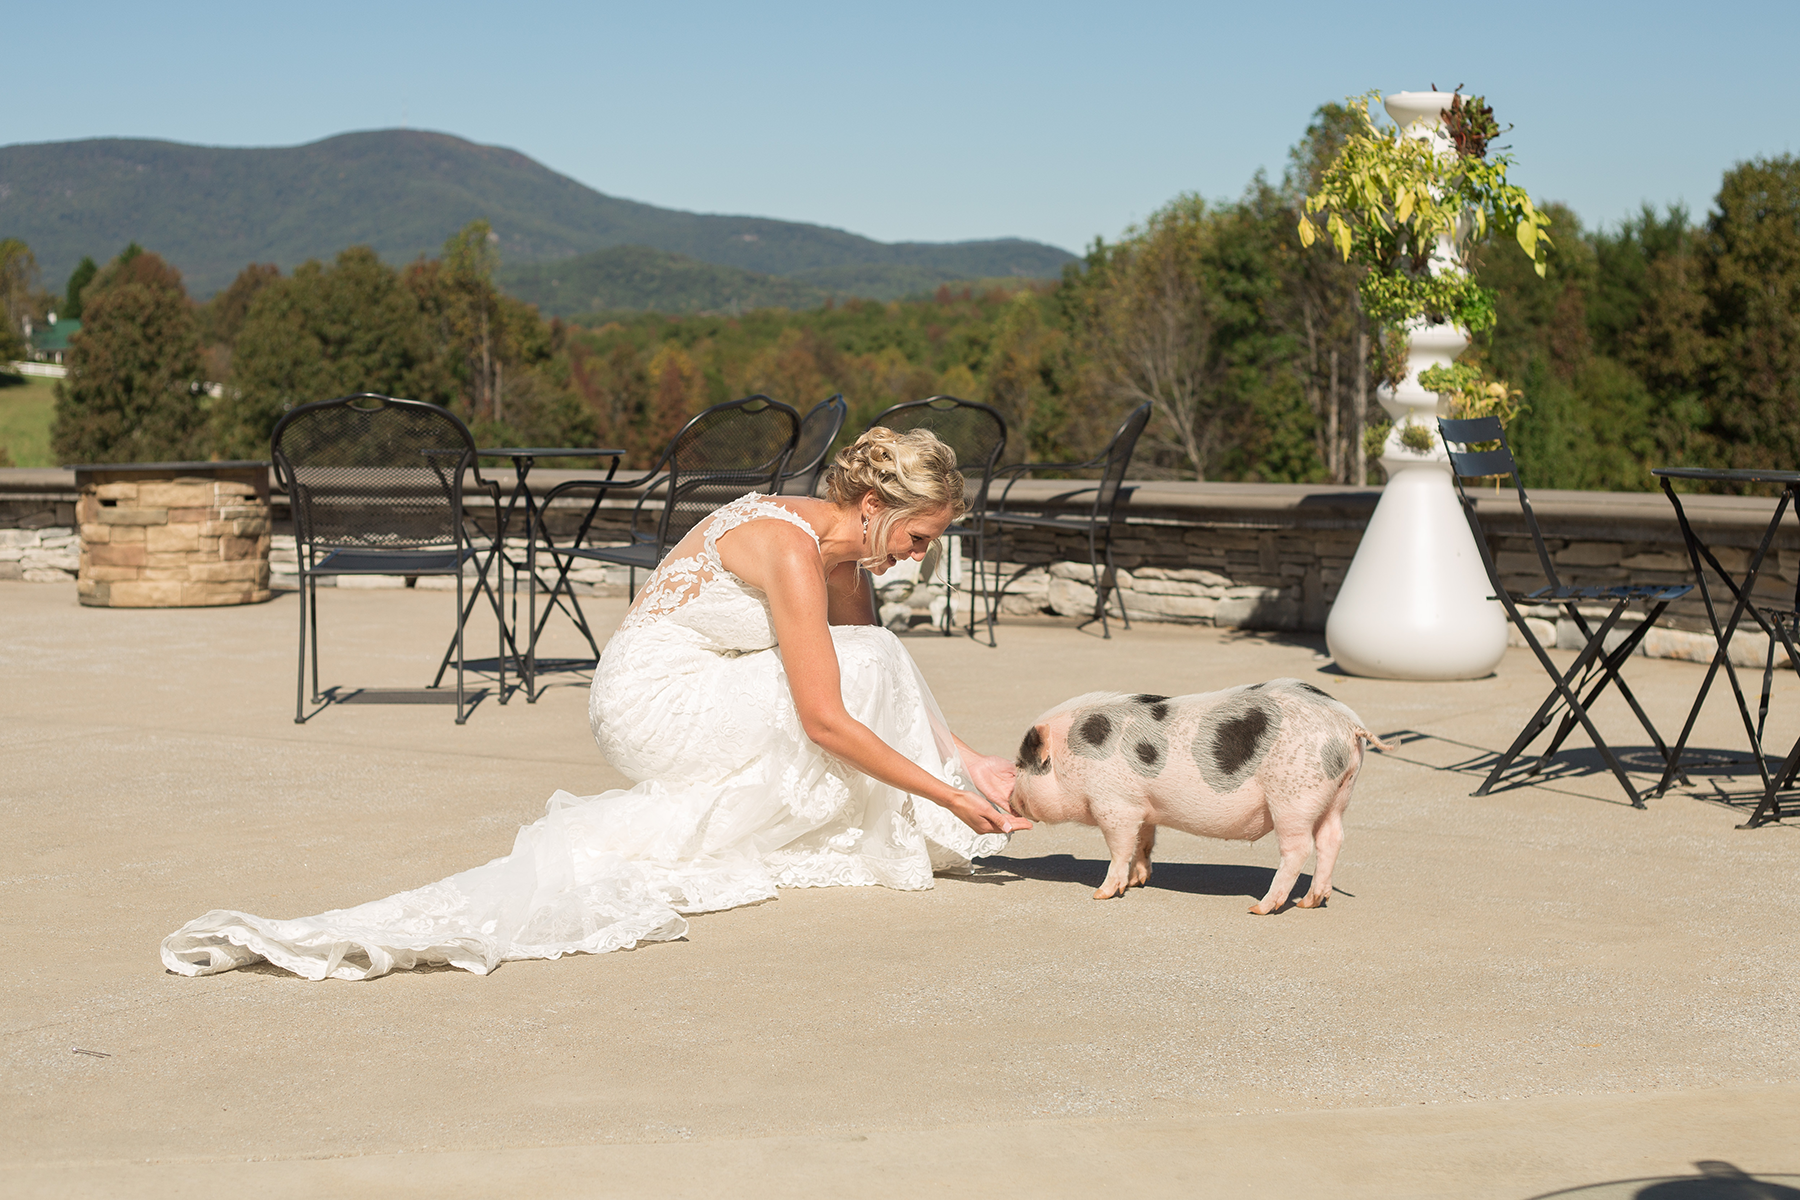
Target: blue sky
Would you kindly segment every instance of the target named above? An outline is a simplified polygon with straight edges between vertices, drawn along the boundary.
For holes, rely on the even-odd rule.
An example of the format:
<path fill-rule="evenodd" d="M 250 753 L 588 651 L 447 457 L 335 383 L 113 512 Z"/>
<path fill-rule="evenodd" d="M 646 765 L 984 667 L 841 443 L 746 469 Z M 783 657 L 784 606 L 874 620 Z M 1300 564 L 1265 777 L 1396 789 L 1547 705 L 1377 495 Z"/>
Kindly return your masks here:
<path fill-rule="evenodd" d="M 814 221 L 891 241 L 1027 236 L 1078 251 L 1096 235 L 1111 237 L 1183 190 L 1221 199 L 1238 194 L 1259 167 L 1277 175 L 1316 105 L 1354 93 L 1468 85 L 1513 126 L 1514 178 L 1541 200 L 1568 202 L 1590 225 L 1614 222 L 1647 201 L 1706 211 L 1724 170 L 1741 159 L 1800 151 L 1790 63 L 1800 44 L 1800 3 L 1516 3 L 1507 5 L 1181 4 L 714 4 L 124 4 L 92 0 L 75 8 L 24 4 L 7 13 L 9 101 L 0 113 L 0 144 L 128 135 L 218 145 L 294 145 L 345 131 L 411 125 L 512 147 L 603 192 L 671 207 Z"/>

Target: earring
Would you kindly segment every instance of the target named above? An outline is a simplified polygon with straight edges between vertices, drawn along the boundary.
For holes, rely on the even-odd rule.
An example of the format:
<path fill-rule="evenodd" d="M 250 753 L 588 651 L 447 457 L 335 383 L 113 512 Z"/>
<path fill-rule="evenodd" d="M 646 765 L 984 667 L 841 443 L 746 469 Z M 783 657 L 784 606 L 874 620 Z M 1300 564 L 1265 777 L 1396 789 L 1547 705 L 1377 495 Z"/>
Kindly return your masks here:
<path fill-rule="evenodd" d="M 868 545 L 868 519 L 865 515 L 862 519 L 862 540 L 865 547 Z"/>

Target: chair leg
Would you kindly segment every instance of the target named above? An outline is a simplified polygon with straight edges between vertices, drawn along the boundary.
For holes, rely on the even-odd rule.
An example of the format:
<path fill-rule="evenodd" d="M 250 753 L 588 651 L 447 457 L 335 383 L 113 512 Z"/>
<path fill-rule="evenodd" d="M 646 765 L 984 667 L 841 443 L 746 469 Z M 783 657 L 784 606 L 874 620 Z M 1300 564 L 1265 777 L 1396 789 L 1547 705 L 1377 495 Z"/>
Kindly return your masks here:
<path fill-rule="evenodd" d="M 323 697 L 320 688 L 319 655 L 318 650 L 318 607 L 316 589 L 316 577 L 309 577 L 308 584 L 310 591 L 310 621 L 312 668 L 312 699 L 315 704 L 322 702 Z"/>
<path fill-rule="evenodd" d="M 457 585 L 456 611 L 458 615 L 455 636 L 455 647 L 457 678 L 456 712 L 455 721 L 457 725 L 465 725 L 468 715 L 464 708 L 465 698 L 465 637 L 466 611 L 463 603 L 464 595 L 463 577 L 460 562 L 456 573 Z"/>
<path fill-rule="evenodd" d="M 1548 715 L 1559 698 L 1575 716 L 1635 807 L 1644 808 L 1643 800 L 1583 706 L 1580 695 L 1570 687 L 1570 681 L 1581 678 L 1599 656 L 1607 634 L 1611 632 L 1623 610 L 1623 605 L 1618 606 L 1605 620 L 1567 671 L 1560 672 L 1508 600 L 1508 613 L 1553 681 L 1554 689 L 1506 753 L 1502 756 L 1475 795 L 1486 795 L 1512 760 L 1548 725 Z"/>
<path fill-rule="evenodd" d="M 298 592 L 299 596 L 299 628 L 295 724 L 303 724 L 305 720 L 304 710 L 306 690 L 307 642 L 308 617 L 307 588 L 309 578 L 303 571 Z"/>

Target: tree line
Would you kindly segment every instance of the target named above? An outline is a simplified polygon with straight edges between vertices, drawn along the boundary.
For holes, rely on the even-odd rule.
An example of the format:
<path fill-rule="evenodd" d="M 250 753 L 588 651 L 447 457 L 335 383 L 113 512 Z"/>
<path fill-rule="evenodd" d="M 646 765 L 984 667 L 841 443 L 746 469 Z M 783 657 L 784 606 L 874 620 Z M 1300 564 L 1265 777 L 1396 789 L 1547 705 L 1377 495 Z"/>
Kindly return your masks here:
<path fill-rule="evenodd" d="M 492 231 L 478 221 L 448 240 L 440 254 L 396 269 L 362 246 L 285 274 L 254 264 L 204 305 L 190 302 L 176 270 L 135 246 L 67 290 L 83 317 L 58 401 L 53 445 L 63 461 L 265 457 L 273 423 L 295 403 L 363 390 L 440 402 L 467 419 L 481 444 L 614 445 L 647 463 L 688 416 L 711 403 L 761 391 L 803 409 L 841 390 L 856 425 L 890 404 L 943 392 L 993 404 L 1009 421 L 1009 460 L 1069 460 L 1094 454 L 1127 410 L 1146 399 L 1156 406 L 1134 473 L 1223 480 L 1365 483 L 1375 471 L 1366 450 L 1385 429 L 1374 388 L 1399 370 L 1395 340 L 1361 313 L 1355 267 L 1294 236 L 1305 200 L 1351 127 L 1349 109 L 1325 105 L 1298 143 L 1279 182 L 1260 174 L 1229 202 L 1182 195 L 1113 241 L 1097 240 L 1059 282 L 980 289 L 941 286 L 933 296 L 887 303 L 852 299 L 804 310 L 768 309 L 733 315 L 620 314 L 551 322 L 495 286 Z M 1698 222 L 1677 206 L 1596 230 L 1552 204 L 1548 274 L 1504 246 L 1477 253 L 1475 274 L 1497 294 L 1498 322 L 1464 356 L 1521 391 L 1525 408 L 1509 431 L 1531 486 L 1627 490 L 1650 488 L 1649 467 L 1666 463 L 1762 466 L 1800 463 L 1800 161 L 1784 156 L 1739 164 L 1726 173 L 1712 211 Z M 7 321 L 46 299 L 7 283 Z"/>

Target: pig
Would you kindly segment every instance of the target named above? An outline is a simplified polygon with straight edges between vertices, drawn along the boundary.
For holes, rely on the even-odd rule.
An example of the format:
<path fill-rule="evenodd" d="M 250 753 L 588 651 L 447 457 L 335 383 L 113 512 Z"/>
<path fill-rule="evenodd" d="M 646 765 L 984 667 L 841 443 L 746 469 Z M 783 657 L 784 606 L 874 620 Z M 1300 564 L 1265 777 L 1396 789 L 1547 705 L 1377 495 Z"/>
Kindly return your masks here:
<path fill-rule="evenodd" d="M 1281 861 L 1267 894 L 1248 911 L 1265 915 L 1283 906 L 1308 855 L 1318 849 L 1312 886 L 1297 905 L 1309 908 L 1325 905 L 1343 833 L 1343 816 L 1364 757 L 1363 744 L 1392 749 L 1370 732 L 1350 708 L 1320 689 L 1296 679 L 1279 679 L 1220 691 L 1174 697 L 1095 692 L 1073 698 L 1041 716 L 1022 739 L 1010 807 L 1019 815 L 1045 823 L 1076 821 L 1099 826 L 1110 852 L 1110 868 L 1094 899 L 1110 899 L 1148 881 L 1156 828 L 1162 825 L 1214 839 L 1256 841 L 1273 829 L 1278 833 Z"/>

